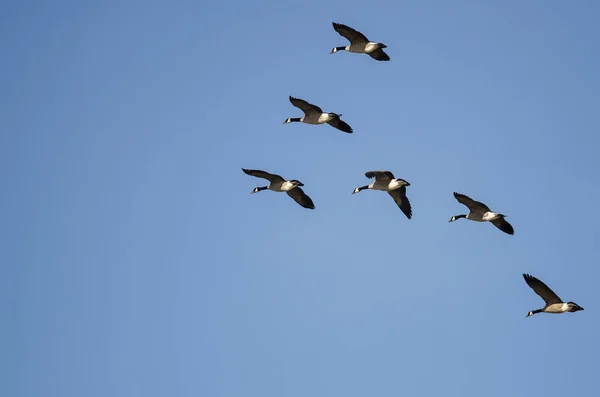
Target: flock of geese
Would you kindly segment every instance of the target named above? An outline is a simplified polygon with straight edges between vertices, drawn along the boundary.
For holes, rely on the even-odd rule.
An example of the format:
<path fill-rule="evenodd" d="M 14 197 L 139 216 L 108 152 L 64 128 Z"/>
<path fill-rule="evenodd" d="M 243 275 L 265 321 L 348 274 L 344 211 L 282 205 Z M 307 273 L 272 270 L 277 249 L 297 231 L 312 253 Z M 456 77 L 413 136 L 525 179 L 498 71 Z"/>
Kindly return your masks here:
<path fill-rule="evenodd" d="M 392 172 L 384 170 L 366 172 L 365 177 L 375 180 L 370 184 L 355 188 L 352 195 L 366 189 L 384 191 L 388 193 L 405 216 L 410 220 L 412 216 L 411 204 L 406 195 L 406 188 L 411 184 L 403 179 L 395 177 Z M 260 170 L 241 168 L 248 175 L 269 180 L 269 185 L 254 188 L 251 193 L 257 193 L 263 190 L 270 190 L 276 192 L 284 192 L 303 208 L 312 209 L 316 208 L 313 201 L 302 189 L 303 183 L 295 179 L 288 180 L 279 175 Z M 389 61 L 390 57 L 382 50 L 388 47 L 383 43 L 369 41 L 365 35 L 345 25 L 333 22 L 333 29 L 350 42 L 348 46 L 339 46 L 332 49 L 331 54 L 341 51 L 347 51 L 353 53 L 366 54 L 378 61 Z M 463 194 L 454 192 L 454 196 L 458 202 L 466 206 L 470 212 L 464 214 L 452 216 L 449 222 L 453 222 L 462 218 L 478 222 L 489 222 L 503 232 L 509 235 L 514 235 L 514 227 L 506 221 L 504 214 L 492 211 L 488 206 Z M 298 118 L 287 118 L 284 123 L 300 122 L 308 124 L 317 125 L 326 123 L 339 130 L 348 133 L 354 132 L 351 126 L 341 119 L 342 115 L 331 112 L 324 112 L 320 107 L 301 99 L 290 96 L 289 100 L 293 106 L 301 110 L 305 116 Z M 524 280 L 531 289 L 544 300 L 545 304 L 543 308 L 527 312 L 527 317 L 543 312 L 557 314 L 585 310 L 573 301 L 564 302 L 544 283 L 538 279 L 528 274 L 523 274 Z"/>

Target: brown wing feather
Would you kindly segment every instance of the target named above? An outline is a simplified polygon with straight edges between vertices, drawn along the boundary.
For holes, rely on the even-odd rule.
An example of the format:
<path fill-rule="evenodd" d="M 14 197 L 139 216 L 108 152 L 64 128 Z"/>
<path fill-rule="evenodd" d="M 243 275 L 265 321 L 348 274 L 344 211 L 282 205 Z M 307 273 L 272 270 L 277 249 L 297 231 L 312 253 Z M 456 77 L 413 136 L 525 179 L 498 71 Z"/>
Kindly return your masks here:
<path fill-rule="evenodd" d="M 268 180 L 272 183 L 282 182 L 286 180 L 280 176 L 275 174 L 271 174 L 267 172 L 261 170 L 245 169 L 242 168 L 243 172 L 247 174 L 255 177 L 267 179 Z"/>
<path fill-rule="evenodd" d="M 395 178 L 392 172 L 388 171 L 370 171 L 365 173 L 366 178 L 374 178 L 377 180 L 395 179 Z"/>
<path fill-rule="evenodd" d="M 408 219 L 412 219 L 412 212 L 411 205 L 406 195 L 406 186 L 401 186 L 403 187 L 387 192 L 392 197 L 394 201 Z"/>
<path fill-rule="evenodd" d="M 365 43 L 369 42 L 366 36 L 359 32 L 354 29 L 347 26 L 346 25 L 333 22 L 333 27 L 340 35 L 344 37 L 352 43 L 359 43 L 363 42 Z"/>
<path fill-rule="evenodd" d="M 320 114 L 324 112 L 322 110 L 321 108 L 306 101 L 298 98 L 295 98 L 289 95 L 289 99 L 292 105 L 302 110 L 305 114 L 306 115 L 316 112 Z"/>
<path fill-rule="evenodd" d="M 293 199 L 300 205 L 305 208 L 311 209 L 315 208 L 314 204 L 311 198 L 307 195 L 304 192 L 300 187 L 297 187 L 287 192 L 288 195 Z"/>
<path fill-rule="evenodd" d="M 327 122 L 327 123 L 333 127 L 344 132 L 348 133 L 352 133 L 354 131 L 353 130 L 347 123 L 343 121 L 338 117 L 337 117 Z"/>
<path fill-rule="evenodd" d="M 390 57 L 380 48 L 379 48 L 367 54 L 369 55 L 376 60 L 381 61 L 389 61 L 390 59 Z"/>
<path fill-rule="evenodd" d="M 490 211 L 488 206 L 480 202 L 474 200 L 467 196 L 466 195 L 454 192 L 454 196 L 458 202 L 468 207 L 471 211 L 476 212 L 485 212 Z"/>
<path fill-rule="evenodd" d="M 503 217 L 490 221 L 490 222 L 502 231 L 510 235 L 514 235 L 514 229 L 511 224 L 506 221 Z"/>
<path fill-rule="evenodd" d="M 527 274 L 522 274 L 526 282 L 534 291 L 538 295 L 546 302 L 546 305 L 550 305 L 556 303 L 563 303 L 559 296 L 554 293 L 547 285 L 535 277 Z"/>

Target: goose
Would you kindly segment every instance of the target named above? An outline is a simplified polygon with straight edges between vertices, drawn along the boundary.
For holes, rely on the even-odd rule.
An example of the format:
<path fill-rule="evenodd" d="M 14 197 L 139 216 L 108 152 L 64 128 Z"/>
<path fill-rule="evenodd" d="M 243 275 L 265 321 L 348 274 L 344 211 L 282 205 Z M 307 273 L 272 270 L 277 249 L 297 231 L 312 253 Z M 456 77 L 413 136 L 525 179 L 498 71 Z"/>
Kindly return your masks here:
<path fill-rule="evenodd" d="M 371 184 L 355 188 L 352 194 L 356 194 L 365 189 L 369 189 L 385 191 L 392 197 L 394 201 L 408 219 L 411 219 L 412 215 L 411 205 L 406 195 L 406 187 L 411 185 L 410 183 L 403 179 L 395 178 L 392 172 L 388 171 L 369 171 L 364 174 L 368 178 L 376 178 Z"/>
<path fill-rule="evenodd" d="M 528 274 L 523 274 L 524 279 L 530 288 L 546 302 L 544 308 L 531 311 L 529 311 L 526 317 L 528 317 L 540 312 L 555 314 L 559 314 L 569 312 L 576 312 L 584 309 L 574 302 L 564 302 L 544 283 L 535 277 Z"/>
<path fill-rule="evenodd" d="M 311 198 L 307 195 L 304 192 L 300 187 L 305 185 L 303 183 L 297 180 L 286 180 L 279 175 L 269 173 L 261 170 L 245 169 L 242 168 L 243 172 L 247 174 L 255 177 L 267 179 L 270 182 L 268 186 L 257 187 L 252 190 L 251 194 L 257 193 L 263 190 L 271 190 L 277 192 L 285 192 L 301 206 L 308 209 L 314 209 L 315 207 Z"/>
<path fill-rule="evenodd" d="M 353 131 L 351 127 L 339 118 L 343 115 L 329 112 L 323 112 L 321 108 L 315 105 L 308 103 L 307 101 L 289 96 L 289 100 L 292 105 L 300 109 L 304 112 L 304 117 L 300 118 L 287 118 L 284 122 L 284 124 L 294 122 L 301 122 L 309 124 L 321 124 L 326 123 L 337 129 L 347 133 L 352 133 Z"/>
<path fill-rule="evenodd" d="M 511 224 L 509 224 L 504 218 L 507 216 L 502 214 L 491 211 L 488 206 L 480 202 L 476 201 L 465 195 L 454 192 L 454 196 L 458 201 L 460 203 L 468 207 L 470 211 L 468 215 L 454 215 L 448 222 L 452 222 L 458 219 L 463 218 L 479 222 L 490 222 L 502 231 L 510 235 L 514 235 L 514 230 Z"/>
<path fill-rule="evenodd" d="M 390 57 L 382 49 L 388 47 L 382 43 L 371 42 L 361 33 L 345 25 L 333 22 L 333 29 L 352 43 L 347 46 L 334 47 L 330 54 L 332 54 L 343 50 L 355 53 L 365 53 L 369 55 L 374 59 L 378 61 L 389 61 Z"/>

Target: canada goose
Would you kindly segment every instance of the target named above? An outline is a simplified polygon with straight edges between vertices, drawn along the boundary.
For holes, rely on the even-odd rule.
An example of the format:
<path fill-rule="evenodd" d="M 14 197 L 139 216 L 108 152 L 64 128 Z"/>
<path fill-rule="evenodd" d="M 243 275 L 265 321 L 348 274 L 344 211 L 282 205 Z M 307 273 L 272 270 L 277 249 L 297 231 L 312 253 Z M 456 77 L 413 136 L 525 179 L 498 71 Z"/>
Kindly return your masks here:
<path fill-rule="evenodd" d="M 333 127 L 347 133 L 352 133 L 353 131 L 351 127 L 345 122 L 340 119 L 341 114 L 327 112 L 323 112 L 321 108 L 315 105 L 308 103 L 307 101 L 289 96 L 289 100 L 292 104 L 294 106 L 300 109 L 304 112 L 304 117 L 300 118 L 289 118 L 284 121 L 284 124 L 294 122 L 301 122 L 309 124 L 320 124 L 327 123 Z"/>
<path fill-rule="evenodd" d="M 369 185 L 355 188 L 352 194 L 357 193 L 365 189 L 371 189 L 385 191 L 391 196 L 397 205 L 409 220 L 412 216 L 412 211 L 410 203 L 406 195 L 406 187 L 411 184 L 403 179 L 395 178 L 392 172 L 388 171 L 370 171 L 365 173 L 366 178 L 375 178 L 375 181 Z"/>
<path fill-rule="evenodd" d="M 454 196 L 458 201 L 460 203 L 468 207 L 470 211 L 468 215 L 454 215 L 448 222 L 453 222 L 460 218 L 463 218 L 479 222 L 484 222 L 488 221 L 490 222 L 502 231 L 510 235 L 514 235 L 514 230 L 511 224 L 509 224 L 504 218 L 507 216 L 502 214 L 491 211 L 489 207 L 482 203 L 474 200 L 467 196 L 459 193 L 454 192 Z"/>
<path fill-rule="evenodd" d="M 267 186 L 261 187 L 257 187 L 252 190 L 251 194 L 259 192 L 259 191 L 268 189 L 277 192 L 285 192 L 301 206 L 310 209 L 314 209 L 315 207 L 311 198 L 303 192 L 300 186 L 304 186 L 304 184 L 297 180 L 286 180 L 278 175 L 259 170 L 243 169 L 242 167 L 243 172 L 252 176 L 269 180 L 270 184 Z"/>
<path fill-rule="evenodd" d="M 388 47 L 382 43 L 371 42 L 361 33 L 345 25 L 333 22 L 333 28 L 342 36 L 349 40 L 351 44 L 347 46 L 335 47 L 332 50 L 330 54 L 344 50 L 355 53 L 365 53 L 369 55 L 374 59 L 380 61 L 389 61 L 390 57 L 381 49 Z"/>
<path fill-rule="evenodd" d="M 531 311 L 529 311 L 526 317 L 528 317 L 541 312 L 556 314 L 579 311 L 584 309 L 574 302 L 564 302 L 544 283 L 538 279 L 528 274 L 522 274 L 529 287 L 533 289 L 535 293 L 541 297 L 545 302 L 544 308 Z"/>

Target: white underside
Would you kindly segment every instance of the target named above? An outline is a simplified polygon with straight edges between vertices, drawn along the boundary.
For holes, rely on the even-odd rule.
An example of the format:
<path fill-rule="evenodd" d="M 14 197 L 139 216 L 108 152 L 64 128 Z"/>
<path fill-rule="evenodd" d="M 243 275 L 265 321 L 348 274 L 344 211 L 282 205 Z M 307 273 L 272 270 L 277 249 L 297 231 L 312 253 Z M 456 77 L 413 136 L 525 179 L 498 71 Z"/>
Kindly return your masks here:
<path fill-rule="evenodd" d="M 568 304 L 567 303 L 563 303 L 561 304 L 555 304 L 551 305 L 544 310 L 544 312 L 554 314 L 558 314 L 568 312 L 569 308 Z"/>
<path fill-rule="evenodd" d="M 322 113 L 319 117 L 317 122 L 320 124 L 325 123 L 333 119 L 333 117 L 327 113 Z"/>
<path fill-rule="evenodd" d="M 276 184 L 274 187 L 271 183 L 268 187 L 268 189 L 277 192 L 286 192 L 291 190 L 295 188 L 294 184 L 288 181 L 286 181 L 281 184 Z"/>
<path fill-rule="evenodd" d="M 394 180 L 390 181 L 375 181 L 369 185 L 369 189 L 384 191 L 392 191 L 397 189 L 405 185 L 405 183 L 400 181 Z"/>
<path fill-rule="evenodd" d="M 496 219 L 499 218 L 499 214 L 491 211 L 487 212 L 483 215 L 483 221 L 491 221 Z"/>
<path fill-rule="evenodd" d="M 366 45 L 365 50 L 366 51 L 364 52 L 369 53 L 377 49 L 378 48 L 377 43 L 370 42 Z"/>

